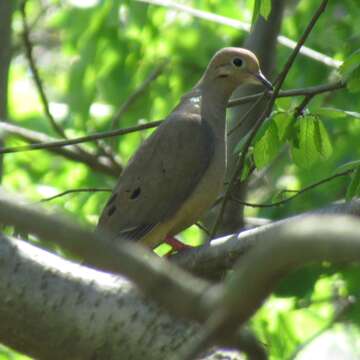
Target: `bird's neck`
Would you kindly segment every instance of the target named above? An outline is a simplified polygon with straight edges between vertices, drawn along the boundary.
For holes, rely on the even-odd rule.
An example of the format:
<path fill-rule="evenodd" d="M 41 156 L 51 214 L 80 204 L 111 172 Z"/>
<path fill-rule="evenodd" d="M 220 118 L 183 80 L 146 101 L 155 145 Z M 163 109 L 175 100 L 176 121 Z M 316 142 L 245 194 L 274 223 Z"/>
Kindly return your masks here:
<path fill-rule="evenodd" d="M 231 96 L 231 92 L 227 89 L 220 86 L 200 86 L 201 91 L 201 100 L 200 111 L 202 119 L 208 122 L 215 131 L 215 133 L 223 137 L 225 136 L 226 124 L 226 109 L 229 98 Z"/>

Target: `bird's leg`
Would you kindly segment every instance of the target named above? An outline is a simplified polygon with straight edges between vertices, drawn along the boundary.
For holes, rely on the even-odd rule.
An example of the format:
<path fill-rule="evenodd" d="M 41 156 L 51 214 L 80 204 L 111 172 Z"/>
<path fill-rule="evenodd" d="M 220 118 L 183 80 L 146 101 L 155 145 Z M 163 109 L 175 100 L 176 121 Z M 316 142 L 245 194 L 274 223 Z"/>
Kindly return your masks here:
<path fill-rule="evenodd" d="M 186 249 L 192 248 L 193 247 L 186 244 L 185 244 L 178 240 L 174 237 L 169 235 L 167 235 L 164 241 L 164 242 L 172 247 L 172 249 L 166 255 L 166 257 L 168 257 L 172 255 L 176 252 L 178 252 L 182 251 Z"/>

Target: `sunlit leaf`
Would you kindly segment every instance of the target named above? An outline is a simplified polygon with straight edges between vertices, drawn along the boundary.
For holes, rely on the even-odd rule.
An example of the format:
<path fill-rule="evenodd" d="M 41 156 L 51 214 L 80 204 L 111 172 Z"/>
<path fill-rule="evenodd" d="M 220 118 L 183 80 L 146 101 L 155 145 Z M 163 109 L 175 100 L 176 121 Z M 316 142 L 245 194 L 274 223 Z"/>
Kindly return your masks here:
<path fill-rule="evenodd" d="M 278 152 L 280 147 L 280 143 L 277 126 L 271 118 L 266 124 L 264 128 L 263 132 L 256 142 L 254 146 L 254 159 L 256 167 L 259 169 L 265 166 L 275 157 Z"/>
<path fill-rule="evenodd" d="M 321 120 L 318 119 L 314 119 L 315 131 L 314 136 L 315 134 L 315 144 L 318 151 L 321 155 L 323 158 L 327 158 L 331 155 L 333 150 L 329 136 L 325 127 Z"/>
<path fill-rule="evenodd" d="M 358 195 L 360 195 L 360 167 L 354 171 L 354 172 L 351 177 L 351 180 L 346 192 L 346 200 L 349 201 L 354 197 Z"/>
<path fill-rule="evenodd" d="M 351 161 L 341 165 L 336 169 L 340 172 L 341 172 L 357 168 L 358 167 L 360 167 L 360 160 L 354 160 L 356 161 Z"/>

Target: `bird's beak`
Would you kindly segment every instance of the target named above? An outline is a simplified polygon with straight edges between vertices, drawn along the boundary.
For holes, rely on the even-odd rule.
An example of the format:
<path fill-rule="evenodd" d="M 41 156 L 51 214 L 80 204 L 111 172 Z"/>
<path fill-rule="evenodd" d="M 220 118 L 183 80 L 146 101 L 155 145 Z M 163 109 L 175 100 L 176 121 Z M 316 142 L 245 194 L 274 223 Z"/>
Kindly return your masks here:
<path fill-rule="evenodd" d="M 273 85 L 271 83 L 264 75 L 260 70 L 257 74 L 253 74 L 255 78 L 256 78 L 258 82 L 262 83 L 269 91 L 273 90 Z"/>

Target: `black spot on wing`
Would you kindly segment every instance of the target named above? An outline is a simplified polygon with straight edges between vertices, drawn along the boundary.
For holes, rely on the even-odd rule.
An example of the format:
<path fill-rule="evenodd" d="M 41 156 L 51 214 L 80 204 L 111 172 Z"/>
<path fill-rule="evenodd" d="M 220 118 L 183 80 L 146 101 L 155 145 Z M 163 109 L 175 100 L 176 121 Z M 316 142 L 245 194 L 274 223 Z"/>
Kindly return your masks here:
<path fill-rule="evenodd" d="M 141 188 L 139 187 L 138 187 L 131 193 L 130 198 L 131 199 L 133 199 L 131 200 L 135 199 L 139 196 L 141 192 Z"/>
<path fill-rule="evenodd" d="M 117 194 L 118 193 L 114 193 L 108 201 L 106 205 L 107 206 L 108 206 L 116 200 Z"/>
<path fill-rule="evenodd" d="M 115 213 L 116 209 L 116 206 L 112 206 L 112 208 L 111 206 L 107 213 L 109 215 L 107 216 L 111 216 Z"/>

